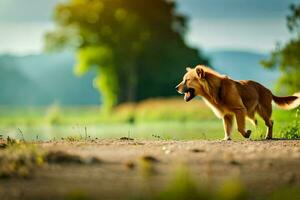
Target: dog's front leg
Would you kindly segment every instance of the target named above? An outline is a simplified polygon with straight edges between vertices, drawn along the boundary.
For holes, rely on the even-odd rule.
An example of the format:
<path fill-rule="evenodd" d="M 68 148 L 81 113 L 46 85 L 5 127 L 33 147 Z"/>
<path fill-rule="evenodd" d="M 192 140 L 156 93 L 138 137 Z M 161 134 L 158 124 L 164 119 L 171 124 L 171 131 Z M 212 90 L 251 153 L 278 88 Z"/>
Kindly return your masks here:
<path fill-rule="evenodd" d="M 223 123 L 225 135 L 223 140 L 227 140 L 225 141 L 231 140 L 231 135 L 233 124 L 233 116 L 231 115 L 225 115 L 223 118 Z"/>
<path fill-rule="evenodd" d="M 242 135 L 245 138 L 249 138 L 251 134 L 251 130 L 247 130 L 246 132 L 246 122 L 245 124 L 246 117 L 246 113 L 245 109 L 239 109 L 235 111 L 236 120 L 237 122 L 238 130 Z"/>

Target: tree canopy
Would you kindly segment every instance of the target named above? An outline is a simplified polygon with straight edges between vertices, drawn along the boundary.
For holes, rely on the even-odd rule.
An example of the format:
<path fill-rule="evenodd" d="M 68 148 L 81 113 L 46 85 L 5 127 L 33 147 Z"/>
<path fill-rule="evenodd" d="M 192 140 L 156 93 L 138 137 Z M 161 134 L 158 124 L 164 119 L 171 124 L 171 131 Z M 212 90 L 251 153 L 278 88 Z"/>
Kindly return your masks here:
<path fill-rule="evenodd" d="M 291 41 L 282 46 L 278 44 L 275 51 L 272 52 L 270 58 L 261 62 L 266 67 L 271 69 L 274 68 L 279 68 L 282 73 L 280 78 L 278 82 L 278 89 L 283 93 L 291 93 L 296 92 L 300 90 L 300 5 L 291 5 L 290 9 L 292 13 L 287 16 L 287 25 L 289 30 L 292 35 Z"/>
<path fill-rule="evenodd" d="M 71 48 L 77 52 L 77 63 L 75 67 L 75 72 L 80 75 L 84 74 L 90 70 L 94 69 L 98 72 L 94 84 L 99 90 L 104 100 L 105 107 L 109 108 L 119 103 L 139 100 L 151 97 L 175 95 L 173 88 L 178 81 L 180 80 L 185 67 L 200 64 L 207 64 L 208 60 L 197 50 L 187 46 L 184 40 L 184 36 L 187 30 L 186 17 L 177 13 L 174 1 L 160 0 L 143 1 L 137 0 L 69 0 L 68 2 L 60 4 L 55 8 L 54 19 L 57 26 L 53 32 L 49 32 L 46 36 L 46 49 L 51 50 L 59 50 L 67 48 Z"/>

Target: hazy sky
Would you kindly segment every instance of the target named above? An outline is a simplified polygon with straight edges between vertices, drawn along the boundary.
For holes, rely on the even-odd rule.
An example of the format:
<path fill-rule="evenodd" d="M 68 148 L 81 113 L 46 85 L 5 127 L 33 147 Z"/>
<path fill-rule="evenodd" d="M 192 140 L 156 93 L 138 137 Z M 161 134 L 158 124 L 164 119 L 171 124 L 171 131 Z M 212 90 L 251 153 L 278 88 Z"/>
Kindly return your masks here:
<path fill-rule="evenodd" d="M 267 52 L 271 50 L 276 42 L 283 42 L 289 39 L 290 36 L 286 27 L 285 17 L 289 12 L 288 8 L 291 3 L 300 3 L 300 0 L 178 0 L 178 10 L 190 17 L 190 30 L 186 38 L 190 44 L 197 47 L 201 47 L 205 50 L 227 49 L 240 50 L 249 50 L 254 51 Z M 0 53 L 14 53 L 23 54 L 38 53 L 42 51 L 43 41 L 43 34 L 54 26 L 51 21 L 51 14 L 55 4 L 61 0 L 0 0 Z"/>

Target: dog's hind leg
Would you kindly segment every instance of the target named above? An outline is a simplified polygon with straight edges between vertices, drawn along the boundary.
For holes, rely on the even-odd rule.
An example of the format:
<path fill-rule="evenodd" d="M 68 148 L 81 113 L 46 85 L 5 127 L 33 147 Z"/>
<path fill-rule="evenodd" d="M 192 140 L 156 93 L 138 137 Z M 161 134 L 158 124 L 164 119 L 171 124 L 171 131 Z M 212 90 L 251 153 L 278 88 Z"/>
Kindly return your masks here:
<path fill-rule="evenodd" d="M 238 129 L 238 130 L 242 135 L 243 137 L 248 138 L 249 138 L 251 134 L 251 130 L 247 130 L 246 132 L 246 122 L 245 124 L 246 116 L 246 109 L 244 108 L 239 109 L 235 110 L 235 115 L 237 123 Z"/>
<path fill-rule="evenodd" d="M 233 116 L 231 115 L 225 115 L 223 118 L 223 122 L 225 134 L 225 136 L 223 140 L 231 140 L 231 135 L 233 124 Z"/>
<path fill-rule="evenodd" d="M 247 116 L 249 121 L 256 127 L 257 127 L 258 123 L 257 119 L 255 117 L 255 111 L 248 113 L 248 115 Z"/>
<path fill-rule="evenodd" d="M 272 107 L 271 102 L 269 105 L 261 106 L 260 106 L 258 110 L 258 114 L 261 116 L 265 123 L 265 124 L 267 127 L 266 139 L 272 139 L 273 135 L 273 124 L 274 124 L 272 120 L 271 119 L 272 111 Z"/>

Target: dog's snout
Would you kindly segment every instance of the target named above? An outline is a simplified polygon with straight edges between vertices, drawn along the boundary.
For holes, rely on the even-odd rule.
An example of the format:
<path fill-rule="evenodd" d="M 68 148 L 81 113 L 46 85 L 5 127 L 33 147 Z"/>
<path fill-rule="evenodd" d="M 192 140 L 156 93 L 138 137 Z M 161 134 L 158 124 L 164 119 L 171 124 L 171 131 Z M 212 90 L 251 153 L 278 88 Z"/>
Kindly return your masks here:
<path fill-rule="evenodd" d="M 175 88 L 178 93 L 183 94 L 183 90 L 182 92 L 183 87 L 181 83 L 179 84 L 178 84 Z"/>

